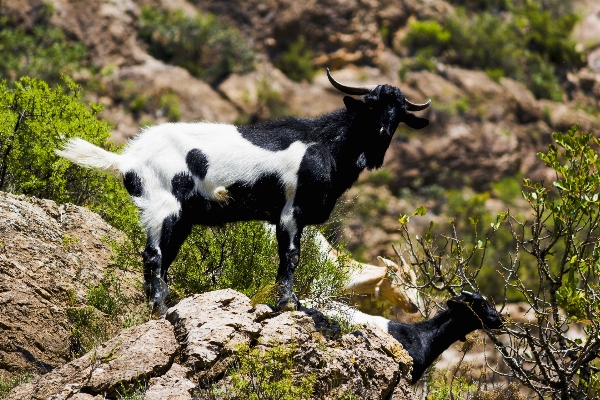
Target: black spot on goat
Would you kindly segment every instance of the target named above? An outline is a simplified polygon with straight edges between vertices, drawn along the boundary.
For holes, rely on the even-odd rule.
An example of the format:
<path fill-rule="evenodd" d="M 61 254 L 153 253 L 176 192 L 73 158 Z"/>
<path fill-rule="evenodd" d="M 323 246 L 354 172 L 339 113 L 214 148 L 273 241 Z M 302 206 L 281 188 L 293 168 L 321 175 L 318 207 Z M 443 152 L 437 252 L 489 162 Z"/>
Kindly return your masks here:
<path fill-rule="evenodd" d="M 147 241 L 144 253 L 144 274 L 148 299 L 161 308 L 169 289 L 166 283 L 168 269 L 193 224 L 218 225 L 233 221 L 262 220 L 275 224 L 280 262 L 277 277 L 279 288 L 279 306 L 283 309 L 293 309 L 298 305 L 293 289 L 293 280 L 300 253 L 300 239 L 305 226 L 323 223 L 327 220 L 337 200 L 357 179 L 362 170 L 380 167 L 397 126 L 402 122 L 415 129 L 423 129 L 429 122 L 409 112 L 425 109 L 430 103 L 414 104 L 406 100 L 399 88 L 388 85 L 361 87 L 345 86 L 334 80 L 327 70 L 331 84 L 343 93 L 363 96 L 359 99 L 344 97 L 345 108 L 311 119 L 291 117 L 252 126 L 239 127 L 223 124 L 201 123 L 169 123 L 147 128 L 131 141 L 122 154 L 107 152 L 81 139 L 71 139 L 58 154 L 80 165 L 115 171 L 125 174 L 126 185 L 137 207 L 147 234 Z"/>

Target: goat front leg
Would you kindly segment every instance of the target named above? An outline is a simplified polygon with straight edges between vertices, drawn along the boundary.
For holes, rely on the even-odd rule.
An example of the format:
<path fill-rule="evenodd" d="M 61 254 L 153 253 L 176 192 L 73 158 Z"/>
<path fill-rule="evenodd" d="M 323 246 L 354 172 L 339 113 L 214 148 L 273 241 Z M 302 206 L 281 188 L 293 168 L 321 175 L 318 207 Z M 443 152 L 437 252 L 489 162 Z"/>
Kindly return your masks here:
<path fill-rule="evenodd" d="M 284 311 L 289 311 L 297 309 L 298 303 L 298 299 L 293 290 L 294 278 L 294 272 L 299 262 L 300 254 L 300 241 L 303 227 L 297 225 L 295 220 L 289 220 L 285 223 L 280 222 L 277 226 L 276 233 L 280 263 L 277 275 L 278 293 L 279 300 L 277 306 Z"/>

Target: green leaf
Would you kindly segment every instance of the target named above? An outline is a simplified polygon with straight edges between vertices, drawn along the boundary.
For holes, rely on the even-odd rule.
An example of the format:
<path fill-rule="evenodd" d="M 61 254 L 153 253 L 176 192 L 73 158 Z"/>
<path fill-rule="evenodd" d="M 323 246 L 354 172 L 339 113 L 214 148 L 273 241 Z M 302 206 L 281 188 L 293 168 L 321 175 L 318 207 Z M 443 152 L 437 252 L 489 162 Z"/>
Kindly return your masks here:
<path fill-rule="evenodd" d="M 410 217 L 409 216 L 405 214 L 401 214 L 399 217 L 398 222 L 402 225 L 406 225 L 409 221 Z"/>
<path fill-rule="evenodd" d="M 430 221 L 429 227 L 427 231 L 425 236 L 425 240 L 428 242 L 432 242 L 432 236 L 431 232 L 434 225 L 434 222 L 432 221 Z"/>
<path fill-rule="evenodd" d="M 564 187 L 562 183 L 564 181 L 555 181 L 554 183 L 553 181 L 553 186 L 554 186 L 562 190 L 563 190 L 567 191 L 568 189 Z"/>
<path fill-rule="evenodd" d="M 427 212 L 424 206 L 420 206 L 414 211 L 413 216 L 422 216 L 426 215 L 426 211 Z"/>

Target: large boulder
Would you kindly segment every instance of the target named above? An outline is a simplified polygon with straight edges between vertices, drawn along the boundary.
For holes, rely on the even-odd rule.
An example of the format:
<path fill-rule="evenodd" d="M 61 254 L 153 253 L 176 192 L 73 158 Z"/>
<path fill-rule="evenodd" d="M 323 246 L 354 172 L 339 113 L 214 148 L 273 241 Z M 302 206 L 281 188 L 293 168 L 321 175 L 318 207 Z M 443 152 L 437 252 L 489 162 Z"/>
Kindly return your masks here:
<path fill-rule="evenodd" d="M 113 398 L 120 393 L 130 393 L 148 383 L 142 392 L 145 399 L 191 399 L 209 388 L 226 388 L 229 383 L 228 372 L 234 368 L 240 344 L 266 351 L 275 346 L 286 346 L 292 350 L 294 376 L 301 377 L 311 374 L 315 377 L 315 398 L 332 399 L 343 393 L 353 393 L 363 399 L 417 399 L 409 383 L 412 360 L 399 343 L 386 333 L 367 327 L 342 336 L 339 326 L 317 311 L 308 309 L 291 312 L 275 312 L 267 305 L 252 305 L 248 297 L 229 289 L 191 296 L 167 311 L 166 319 L 154 320 L 123 331 L 117 336 L 84 356 L 13 390 L 6 399 L 81 399 Z"/>
<path fill-rule="evenodd" d="M 70 360 L 70 342 L 72 325 L 67 312 L 87 304 L 87 292 L 90 286 L 98 284 L 103 277 L 106 265 L 110 264 L 112 251 L 106 242 L 106 238 L 119 239 L 121 234 L 105 222 L 96 214 L 84 208 L 68 204 L 59 205 L 52 201 L 0 193 L 0 375 L 5 377 L 25 372 L 34 373 L 46 373 Z M 120 283 L 121 289 L 128 297 L 143 296 L 135 283 L 142 277 L 135 272 L 115 270 L 114 274 Z"/>

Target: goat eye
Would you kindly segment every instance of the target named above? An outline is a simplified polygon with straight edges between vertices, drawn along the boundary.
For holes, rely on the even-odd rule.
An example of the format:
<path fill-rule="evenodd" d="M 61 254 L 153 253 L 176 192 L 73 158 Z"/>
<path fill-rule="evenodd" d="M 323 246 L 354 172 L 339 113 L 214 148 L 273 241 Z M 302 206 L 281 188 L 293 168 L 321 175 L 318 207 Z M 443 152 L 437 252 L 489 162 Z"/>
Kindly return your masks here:
<path fill-rule="evenodd" d="M 480 307 L 484 308 L 485 307 L 485 303 L 482 301 L 479 302 Z"/>

